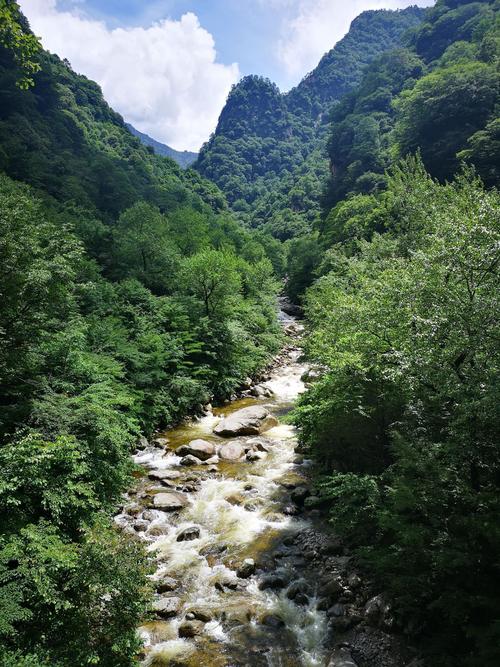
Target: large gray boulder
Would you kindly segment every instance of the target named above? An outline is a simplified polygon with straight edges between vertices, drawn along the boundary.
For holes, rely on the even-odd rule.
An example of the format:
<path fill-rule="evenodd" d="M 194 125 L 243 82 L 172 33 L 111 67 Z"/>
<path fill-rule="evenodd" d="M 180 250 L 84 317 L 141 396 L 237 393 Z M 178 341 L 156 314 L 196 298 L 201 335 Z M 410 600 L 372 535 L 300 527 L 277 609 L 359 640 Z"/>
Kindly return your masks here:
<path fill-rule="evenodd" d="M 232 461 L 238 461 L 244 454 L 244 447 L 238 442 L 229 442 L 222 445 L 219 451 L 218 455 L 221 460 Z"/>
<path fill-rule="evenodd" d="M 155 509 L 166 511 L 174 511 L 182 509 L 188 505 L 188 499 L 186 495 L 180 492 L 174 491 L 157 493 L 153 498 L 153 505 Z"/>
<path fill-rule="evenodd" d="M 164 480 L 171 481 L 178 479 L 181 475 L 179 472 L 168 469 L 156 469 L 148 472 L 148 477 L 150 480 L 163 482 Z"/>
<path fill-rule="evenodd" d="M 261 406 L 253 406 L 236 411 L 224 419 L 214 428 L 214 433 L 219 436 L 224 437 L 230 437 L 246 435 L 258 435 L 278 424 L 277 419 L 268 412 L 268 410 Z"/>
<path fill-rule="evenodd" d="M 214 444 L 202 439 L 196 439 L 180 447 L 176 453 L 180 456 L 185 456 L 190 455 L 204 461 L 214 456 L 215 452 L 215 448 Z"/>
<path fill-rule="evenodd" d="M 179 598 L 175 597 L 162 597 L 153 601 L 153 610 L 156 614 L 162 618 L 171 618 L 177 615 L 180 607 L 180 602 Z"/>

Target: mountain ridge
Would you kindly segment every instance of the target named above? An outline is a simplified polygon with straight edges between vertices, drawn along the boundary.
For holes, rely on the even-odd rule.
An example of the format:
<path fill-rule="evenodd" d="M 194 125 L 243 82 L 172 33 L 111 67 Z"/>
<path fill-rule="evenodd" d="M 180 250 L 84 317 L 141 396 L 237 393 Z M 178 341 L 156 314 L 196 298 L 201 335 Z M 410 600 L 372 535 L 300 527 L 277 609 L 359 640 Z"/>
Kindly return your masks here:
<path fill-rule="evenodd" d="M 281 93 L 277 86 L 268 79 L 254 75 L 244 77 L 232 88 L 214 133 L 201 149 L 199 156 L 193 167 L 218 185 L 225 194 L 232 209 L 245 224 L 255 227 L 264 226 L 281 241 L 308 231 L 318 215 L 322 184 L 328 173 L 328 163 L 326 159 L 326 142 L 330 107 L 360 83 L 364 69 L 384 51 L 401 46 L 407 32 L 418 26 L 425 15 L 424 10 L 414 6 L 401 10 L 374 10 L 363 13 L 352 22 L 349 32 L 321 59 L 317 67 L 288 93 Z"/>
<path fill-rule="evenodd" d="M 179 151 L 153 138 L 149 135 L 138 130 L 131 124 L 126 121 L 125 125 L 130 132 L 136 137 L 146 146 L 153 148 L 156 154 L 173 159 L 181 168 L 186 169 L 192 164 L 194 163 L 198 156 L 198 153 L 186 150 L 182 151 Z"/>

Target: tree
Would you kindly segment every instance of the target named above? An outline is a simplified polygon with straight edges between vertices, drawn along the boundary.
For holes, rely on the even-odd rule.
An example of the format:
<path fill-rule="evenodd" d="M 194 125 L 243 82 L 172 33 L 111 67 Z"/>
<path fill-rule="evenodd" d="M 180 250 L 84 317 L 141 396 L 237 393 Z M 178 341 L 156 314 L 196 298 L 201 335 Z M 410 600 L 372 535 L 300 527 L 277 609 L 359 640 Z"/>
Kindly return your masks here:
<path fill-rule="evenodd" d="M 25 17 L 21 14 L 18 3 L 13 0 L 0 0 L 0 45 L 7 49 L 12 53 L 14 60 L 19 67 L 20 73 L 17 84 L 21 89 L 26 89 L 34 84 L 33 75 L 41 69 L 37 57 L 41 49 L 39 40 L 31 32 Z"/>
<path fill-rule="evenodd" d="M 230 313 L 235 300 L 239 296 L 241 288 L 241 281 L 237 271 L 237 262 L 235 256 L 230 251 L 205 250 L 184 260 L 182 270 L 184 285 L 187 292 L 192 294 L 202 303 L 204 316 L 213 319 L 222 319 Z"/>

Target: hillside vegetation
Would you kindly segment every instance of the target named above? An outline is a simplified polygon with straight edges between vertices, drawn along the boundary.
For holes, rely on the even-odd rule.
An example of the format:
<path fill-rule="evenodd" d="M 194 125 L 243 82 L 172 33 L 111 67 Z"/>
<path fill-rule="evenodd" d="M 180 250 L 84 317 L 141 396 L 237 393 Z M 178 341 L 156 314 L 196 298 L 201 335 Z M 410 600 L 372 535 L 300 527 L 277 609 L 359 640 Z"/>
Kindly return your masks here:
<path fill-rule="evenodd" d="M 173 161 L 153 154 L 128 132 L 121 118 L 104 102 L 98 85 L 74 73 L 68 64 L 40 50 L 16 4 L 2 1 L 0 43 L 0 211 L 0 621 L 1 665 L 13 667 L 47 665 L 130 665 L 139 645 L 134 631 L 151 598 L 146 577 L 149 566 L 142 547 L 112 526 L 111 518 L 132 478 L 131 452 L 140 435 L 200 411 L 204 403 L 229 396 L 241 382 L 264 366 L 281 342 L 275 315 L 277 286 L 268 254 L 279 264 L 280 251 L 273 239 L 255 238 L 233 219 L 218 188 L 192 171 L 182 171 Z"/>
<path fill-rule="evenodd" d="M 395 12 L 382 10 L 365 12 L 353 21 L 350 31 L 333 49 L 324 56 L 317 67 L 295 88 L 283 95 L 269 80 L 256 76 L 245 77 L 232 89 L 213 136 L 202 148 L 195 169 L 219 185 L 239 219 L 251 227 L 263 227 L 282 240 L 307 232 L 318 215 L 322 183 L 328 172 L 326 145 L 329 112 L 333 104 L 360 82 L 364 68 L 385 50 L 399 46 L 406 31 L 418 25 L 423 15 L 422 10 L 413 7 Z"/>
<path fill-rule="evenodd" d="M 289 289 L 294 296 L 303 295 L 307 322 L 306 353 L 324 372 L 303 397 L 295 414 L 303 442 L 318 463 L 318 491 L 329 504 L 332 523 L 354 549 L 362 566 L 383 585 L 393 605 L 396 626 L 419 640 L 429 665 L 492 666 L 500 662 L 500 597 L 492 582 L 498 579 L 500 489 L 499 444 L 499 320 L 500 205 L 498 193 L 499 3 L 439 0 L 413 35 L 407 48 L 385 53 L 370 65 L 357 89 L 347 94 L 333 112 L 330 142 L 331 171 L 321 220 L 313 234 L 293 241 Z"/>

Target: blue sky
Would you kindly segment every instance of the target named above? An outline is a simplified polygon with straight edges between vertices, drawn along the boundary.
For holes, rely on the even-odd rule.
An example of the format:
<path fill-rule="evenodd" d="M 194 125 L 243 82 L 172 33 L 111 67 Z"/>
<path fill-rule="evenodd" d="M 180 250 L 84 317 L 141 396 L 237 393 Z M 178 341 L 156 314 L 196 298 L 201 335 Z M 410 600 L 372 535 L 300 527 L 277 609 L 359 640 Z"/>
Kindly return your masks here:
<path fill-rule="evenodd" d="M 230 89 L 244 74 L 266 75 L 284 91 L 297 84 L 348 30 L 351 21 L 366 9 L 397 9 L 413 4 L 430 7 L 435 0 L 18 0 L 33 28 L 45 47 L 70 61 L 75 70 L 98 82 L 111 105 L 140 130 L 178 149 L 197 150 L 215 128 L 218 117 Z"/>
<path fill-rule="evenodd" d="M 201 25 L 211 33 L 215 41 L 218 60 L 223 63 L 237 62 L 243 75 L 257 73 L 267 76 L 277 83 L 283 89 L 289 88 L 300 80 L 300 75 L 288 75 L 276 52 L 276 45 L 287 19 L 293 17 L 295 3 L 284 0 L 224 0 L 157 0 L 150 2 L 139 0 L 88 0 L 77 2 L 66 0 L 58 4 L 62 8 L 84 7 L 87 13 L 95 18 L 103 20 L 112 28 L 127 26 L 146 26 L 155 21 L 167 18 L 178 20 L 187 12 L 192 12 L 198 16 Z"/>

